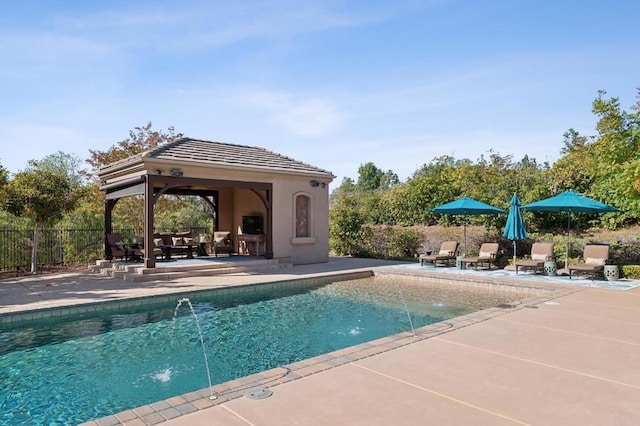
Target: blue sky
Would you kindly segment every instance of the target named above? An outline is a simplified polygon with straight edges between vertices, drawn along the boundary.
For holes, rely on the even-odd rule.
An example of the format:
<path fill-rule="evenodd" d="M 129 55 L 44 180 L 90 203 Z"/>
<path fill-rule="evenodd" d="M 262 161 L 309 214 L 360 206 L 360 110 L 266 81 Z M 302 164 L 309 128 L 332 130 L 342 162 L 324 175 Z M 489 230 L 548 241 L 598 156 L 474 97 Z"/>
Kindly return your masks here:
<path fill-rule="evenodd" d="M 369 161 L 406 179 L 420 166 L 443 154 L 474 160 L 492 151 L 520 160 L 524 155 L 552 163 L 559 157 L 563 133 L 571 127 L 586 135 L 594 134 L 596 119 L 590 108 L 599 88 L 618 98 L 626 111 L 636 102 L 636 87 L 640 86 L 640 1 L 465 0 L 263 1 L 242 0 L 220 1 L 101 1 L 27 0 L 3 3 L 0 18 L 0 100 L 0 164 L 14 173 L 24 168 L 28 161 L 61 151 L 87 159 L 91 150 L 105 150 L 127 137 L 129 130 L 152 121 L 156 130 L 173 126 L 185 136 L 262 147 L 332 171 L 337 176 L 333 188 L 346 176 L 356 179 L 358 166 Z"/>

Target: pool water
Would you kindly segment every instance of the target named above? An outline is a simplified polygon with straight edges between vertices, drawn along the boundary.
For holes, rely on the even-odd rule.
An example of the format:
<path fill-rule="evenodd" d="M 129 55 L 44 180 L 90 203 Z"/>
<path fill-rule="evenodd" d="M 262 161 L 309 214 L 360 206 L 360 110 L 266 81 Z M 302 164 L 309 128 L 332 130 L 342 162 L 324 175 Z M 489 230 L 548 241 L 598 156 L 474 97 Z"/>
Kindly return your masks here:
<path fill-rule="evenodd" d="M 174 319 L 174 303 L 151 311 L 108 312 L 91 317 L 85 316 L 63 321 L 51 321 L 0 332 L 0 424 L 75 424 L 208 387 L 208 382 L 203 353 L 194 319 L 188 307 L 183 305 Z M 250 291 L 246 296 L 214 295 L 191 298 L 201 326 L 213 385 L 411 329 L 405 303 L 411 313 L 411 320 L 416 328 L 503 303 L 504 296 L 496 292 L 471 293 L 457 289 L 406 282 L 399 283 L 388 278 L 374 277 L 369 279 L 338 282 L 320 286 L 303 285 L 280 290 Z"/>

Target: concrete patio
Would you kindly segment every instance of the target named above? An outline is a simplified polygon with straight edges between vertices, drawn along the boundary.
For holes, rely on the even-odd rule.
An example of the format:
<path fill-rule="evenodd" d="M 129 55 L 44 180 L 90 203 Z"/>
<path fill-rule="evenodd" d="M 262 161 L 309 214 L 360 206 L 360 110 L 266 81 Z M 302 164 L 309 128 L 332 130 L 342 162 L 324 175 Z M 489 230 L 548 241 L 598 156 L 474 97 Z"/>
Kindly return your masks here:
<path fill-rule="evenodd" d="M 269 387 L 273 394 L 264 400 L 238 396 L 209 401 L 195 393 L 176 397 L 142 409 L 132 410 L 88 423 L 95 425 L 119 424 L 136 425 L 164 422 L 171 425 L 350 425 L 499 424 L 640 425 L 640 289 L 619 291 L 568 281 L 543 283 L 556 289 L 550 296 L 533 298 L 522 305 L 460 320 L 456 327 L 418 338 L 407 335 L 383 341 L 374 350 L 373 345 L 347 350 L 296 366 L 298 377 L 271 381 Z M 393 262 L 338 258 L 324 264 L 293 267 L 286 270 L 136 283 L 84 274 L 0 280 L 0 314 L 33 309 L 132 297 L 315 276 L 340 272 L 382 268 L 389 271 L 445 276 L 448 272 Z M 494 276 L 478 270 L 472 279 L 494 283 L 500 280 L 531 283 L 532 277 Z M 450 279 L 456 279 L 455 271 L 448 270 Z"/>

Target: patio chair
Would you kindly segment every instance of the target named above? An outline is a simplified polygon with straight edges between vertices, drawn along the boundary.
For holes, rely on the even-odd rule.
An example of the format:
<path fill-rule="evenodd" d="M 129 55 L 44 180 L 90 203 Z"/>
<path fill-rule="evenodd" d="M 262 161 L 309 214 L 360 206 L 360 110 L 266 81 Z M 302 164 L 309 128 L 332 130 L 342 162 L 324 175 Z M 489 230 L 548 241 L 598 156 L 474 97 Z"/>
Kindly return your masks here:
<path fill-rule="evenodd" d="M 553 251 L 554 243 L 537 242 L 532 245 L 530 259 L 519 260 L 515 262 L 515 271 L 517 275 L 519 269 L 533 269 L 535 274 L 537 274 L 538 270 L 544 271 L 544 262 L 553 260 Z"/>
<path fill-rule="evenodd" d="M 577 272 L 590 274 L 592 279 L 599 273 L 603 271 L 605 265 L 609 258 L 609 245 L 585 245 L 582 258 L 584 262 L 568 266 L 570 280 L 574 272 Z"/>
<path fill-rule="evenodd" d="M 478 256 L 472 257 L 465 257 L 461 259 L 461 266 L 468 264 L 474 264 L 476 269 L 478 269 L 478 265 L 483 264 L 487 264 L 488 269 L 491 269 L 491 264 L 495 261 L 499 247 L 499 243 L 483 243 L 480 248 Z"/>
<path fill-rule="evenodd" d="M 111 253 L 111 257 L 110 261 L 114 258 L 124 259 L 126 263 L 135 253 L 125 245 L 122 235 L 119 233 L 114 233 L 112 234 L 107 234 L 107 240 L 110 247 Z"/>
<path fill-rule="evenodd" d="M 234 252 L 234 247 L 230 231 L 214 231 L 213 251 L 216 258 L 219 253 L 227 253 L 231 256 Z"/>
<path fill-rule="evenodd" d="M 435 268 L 439 262 L 444 263 L 446 266 L 451 261 L 455 262 L 459 243 L 455 241 L 446 241 L 441 244 L 439 252 L 434 254 L 422 254 L 419 258 L 421 268 L 426 263 L 432 263 Z"/>

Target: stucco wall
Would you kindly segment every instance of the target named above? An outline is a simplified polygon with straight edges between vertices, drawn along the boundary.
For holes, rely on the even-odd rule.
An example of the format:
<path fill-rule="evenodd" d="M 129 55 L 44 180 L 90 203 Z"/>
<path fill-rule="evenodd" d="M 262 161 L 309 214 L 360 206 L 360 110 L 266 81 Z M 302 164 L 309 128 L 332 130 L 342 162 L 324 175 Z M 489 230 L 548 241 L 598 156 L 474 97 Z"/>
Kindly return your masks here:
<path fill-rule="evenodd" d="M 310 179 L 274 179 L 273 184 L 273 200 L 274 206 L 273 229 L 273 245 L 274 257 L 286 259 L 290 259 L 293 264 L 306 264 L 327 262 L 329 249 L 328 236 L 328 185 L 323 188 L 322 186 L 312 187 L 309 183 Z M 304 194 L 310 197 L 310 238 L 295 238 L 295 221 L 294 198 L 296 194 Z"/>

